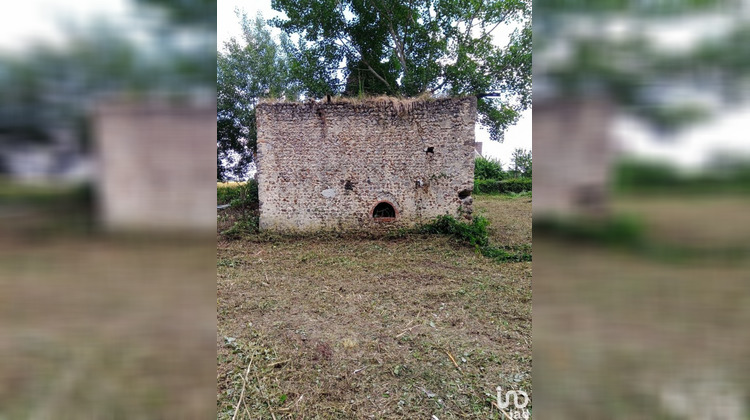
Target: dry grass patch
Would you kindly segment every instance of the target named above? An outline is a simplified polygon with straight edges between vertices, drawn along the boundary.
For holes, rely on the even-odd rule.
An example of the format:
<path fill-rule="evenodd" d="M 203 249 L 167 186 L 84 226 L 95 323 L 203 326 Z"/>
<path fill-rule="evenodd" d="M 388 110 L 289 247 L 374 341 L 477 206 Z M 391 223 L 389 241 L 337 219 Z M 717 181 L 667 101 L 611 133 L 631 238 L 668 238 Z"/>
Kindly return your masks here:
<path fill-rule="evenodd" d="M 559 419 L 600 418 L 614 419 L 747 418 L 750 408 L 747 398 L 750 393 L 750 294 L 747 283 L 747 274 L 750 262 L 746 255 L 728 262 L 711 256 L 697 260 L 667 261 L 595 246 L 547 240 L 538 237 L 534 244 L 538 262 L 535 267 L 536 283 L 534 288 L 535 386 L 550 413 Z M 737 224 L 740 213 L 747 215 L 750 208 L 745 198 L 644 198 L 628 201 L 625 197 L 616 206 L 643 216 L 649 228 L 646 235 L 656 240 L 680 243 L 680 238 L 693 238 L 695 244 L 730 247 L 747 232 L 745 225 Z M 680 231 L 679 237 L 665 234 Z"/>
<path fill-rule="evenodd" d="M 531 263 L 496 263 L 443 236 L 407 235 L 398 239 L 342 237 L 220 241 L 218 248 L 217 415 L 222 418 L 252 418 L 431 418 L 500 418 L 500 412 L 492 406 L 498 384 L 507 389 L 524 389 L 531 394 Z M 496 212 L 506 203 L 513 208 L 514 200 L 477 198 L 478 207 L 492 206 Z M 513 211 L 495 219 L 512 224 Z M 525 235 L 511 237 L 520 243 Z"/>
<path fill-rule="evenodd" d="M 499 245 L 515 247 L 520 247 L 532 243 L 532 195 L 520 195 L 516 196 L 502 195 L 478 195 L 476 199 L 476 205 L 480 214 L 484 215 L 491 223 L 489 227 L 490 237 L 493 242 Z"/>
<path fill-rule="evenodd" d="M 614 211 L 636 215 L 644 221 L 650 236 L 675 243 L 694 246 L 745 247 L 750 241 L 750 216 L 748 212 L 750 205 L 750 197 L 744 196 L 719 195 L 710 197 L 700 196 L 675 197 L 631 196 L 617 199 Z"/>
<path fill-rule="evenodd" d="M 0 243 L 0 361 L 0 418 L 45 418 L 68 419 L 91 418 L 146 418 L 203 419 L 211 416 L 213 409 L 210 404 L 214 326 L 213 285 L 205 280 L 211 277 L 210 242 L 200 241 L 119 240 L 61 235 L 54 237 L 35 238 L 6 236 Z"/>

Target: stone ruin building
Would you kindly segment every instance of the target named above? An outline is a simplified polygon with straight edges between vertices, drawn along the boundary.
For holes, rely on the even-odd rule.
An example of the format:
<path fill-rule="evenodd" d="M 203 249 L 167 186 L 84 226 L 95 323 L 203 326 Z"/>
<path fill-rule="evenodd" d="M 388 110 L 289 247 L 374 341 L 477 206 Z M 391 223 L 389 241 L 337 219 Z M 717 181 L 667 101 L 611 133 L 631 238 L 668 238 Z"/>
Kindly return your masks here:
<path fill-rule="evenodd" d="M 476 97 L 410 100 L 386 99 L 353 100 L 339 99 L 332 101 L 297 103 L 260 103 L 256 109 L 258 140 L 257 155 L 261 229 L 279 231 L 346 230 L 379 230 L 411 226 L 447 214 L 457 217 L 471 215 L 475 148 Z"/>
<path fill-rule="evenodd" d="M 130 100 L 120 98 L 100 103 L 91 116 L 96 149 L 97 172 L 95 176 L 97 196 L 98 218 L 104 229 L 117 231 L 128 230 L 159 232 L 173 231 L 212 232 L 216 227 L 216 214 L 213 204 L 216 200 L 215 167 L 216 108 L 214 98 L 199 97 L 178 102 L 157 98 Z"/>
<path fill-rule="evenodd" d="M 542 217 L 579 216 L 596 217 L 605 216 L 609 209 L 609 196 L 612 168 L 615 155 L 610 133 L 614 111 L 613 107 L 609 101 L 599 98 L 570 99 L 551 99 L 534 102 L 534 179 L 533 218 Z"/>

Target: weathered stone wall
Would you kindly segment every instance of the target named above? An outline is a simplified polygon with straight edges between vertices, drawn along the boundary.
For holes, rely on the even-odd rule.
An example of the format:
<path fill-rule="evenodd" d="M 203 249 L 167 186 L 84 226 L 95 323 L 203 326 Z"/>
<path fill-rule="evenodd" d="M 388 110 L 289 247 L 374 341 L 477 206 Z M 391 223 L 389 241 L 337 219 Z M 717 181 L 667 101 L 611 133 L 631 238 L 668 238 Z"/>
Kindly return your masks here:
<path fill-rule="evenodd" d="M 97 169 L 96 177 L 100 219 L 105 228 L 117 230 L 171 230 L 214 231 L 216 221 L 214 172 L 216 147 L 215 143 L 216 129 L 215 102 L 174 104 L 163 100 L 149 100 L 133 102 L 118 101 L 99 105 L 93 116 L 94 137 L 96 141 Z"/>
<path fill-rule="evenodd" d="M 474 129 L 476 110 L 476 97 L 416 101 L 378 100 L 356 102 L 308 103 L 261 103 L 256 108 L 258 132 L 258 175 L 261 229 L 289 231 L 319 230 L 376 230 L 412 225 L 446 213 L 458 217 L 463 212 L 471 213 L 474 163 Z M 389 202 L 396 210 L 396 219 L 373 218 L 373 209 L 379 202 Z"/>
<path fill-rule="evenodd" d="M 533 207 L 534 217 L 573 215 L 600 215 L 607 211 L 611 167 L 613 160 L 613 150 L 610 133 L 613 109 L 610 103 L 601 99 L 568 99 L 561 100 L 534 102 L 534 184 Z"/>

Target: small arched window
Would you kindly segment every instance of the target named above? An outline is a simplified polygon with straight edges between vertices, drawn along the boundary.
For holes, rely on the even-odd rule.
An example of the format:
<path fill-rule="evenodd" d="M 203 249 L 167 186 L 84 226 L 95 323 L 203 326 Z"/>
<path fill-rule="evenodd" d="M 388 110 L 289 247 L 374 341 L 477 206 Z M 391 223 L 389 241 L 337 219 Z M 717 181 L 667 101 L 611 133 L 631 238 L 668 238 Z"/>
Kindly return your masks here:
<path fill-rule="evenodd" d="M 385 202 L 380 202 L 373 208 L 372 215 L 373 219 L 380 221 L 390 221 L 396 219 L 396 211 L 392 204 Z"/>

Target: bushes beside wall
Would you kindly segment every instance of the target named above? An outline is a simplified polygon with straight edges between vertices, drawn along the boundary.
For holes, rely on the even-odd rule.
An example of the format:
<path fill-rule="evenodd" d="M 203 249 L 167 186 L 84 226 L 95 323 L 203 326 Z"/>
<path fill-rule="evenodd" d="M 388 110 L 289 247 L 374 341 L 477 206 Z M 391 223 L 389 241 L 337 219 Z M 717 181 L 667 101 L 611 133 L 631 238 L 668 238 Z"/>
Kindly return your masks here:
<path fill-rule="evenodd" d="M 422 226 L 417 230 L 423 233 L 440 234 L 444 234 L 449 235 L 472 246 L 483 255 L 487 257 L 492 258 L 499 262 L 516 261 L 514 262 L 529 261 L 533 260 L 530 251 L 530 247 L 524 246 L 519 249 L 512 249 L 508 247 L 499 247 L 490 243 L 489 232 L 488 233 L 489 220 L 481 216 L 475 216 L 470 223 L 459 221 L 449 215 L 444 215 L 436 218 L 431 222 Z"/>
<path fill-rule="evenodd" d="M 258 198 L 258 186 L 256 181 L 252 179 L 244 183 L 235 184 L 217 185 L 217 204 L 230 204 L 234 207 L 247 206 L 252 207 L 254 204 L 257 208 Z"/>
<path fill-rule="evenodd" d="M 519 193 L 527 191 L 532 191 L 532 178 L 511 178 L 501 180 L 491 179 L 485 180 L 475 179 L 474 184 L 474 192 L 481 194 Z"/>
<path fill-rule="evenodd" d="M 518 172 L 514 174 L 503 170 L 501 162 L 498 160 L 479 157 L 475 159 L 474 190 L 474 194 L 500 194 L 530 192 L 532 189 L 532 178 L 523 176 L 518 177 Z"/>
<path fill-rule="evenodd" d="M 652 194 L 699 194 L 726 193 L 745 194 L 750 193 L 750 162 L 741 158 L 736 158 L 725 162 L 719 161 L 701 171 L 693 173 L 682 173 L 673 166 L 665 162 L 655 162 L 624 159 L 617 163 L 614 172 L 614 191 L 621 193 Z"/>
<path fill-rule="evenodd" d="M 498 160 L 481 157 L 477 157 L 475 160 L 475 165 L 474 176 L 476 180 L 499 180 L 507 178 L 508 174 L 503 170 L 501 162 Z"/>

